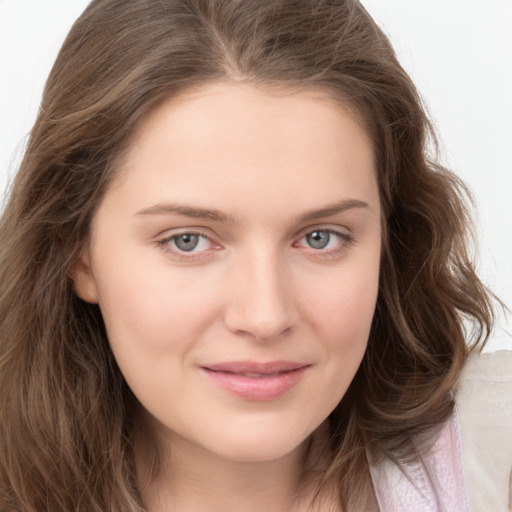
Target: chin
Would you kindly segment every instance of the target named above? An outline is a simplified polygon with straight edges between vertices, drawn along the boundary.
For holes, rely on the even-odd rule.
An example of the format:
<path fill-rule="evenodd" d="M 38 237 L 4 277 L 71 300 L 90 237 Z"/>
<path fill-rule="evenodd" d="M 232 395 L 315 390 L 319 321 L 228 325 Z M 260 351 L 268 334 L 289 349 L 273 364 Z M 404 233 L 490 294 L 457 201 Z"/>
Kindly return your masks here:
<path fill-rule="evenodd" d="M 298 435 L 288 432 L 280 432 L 275 429 L 268 429 L 265 431 L 256 431 L 252 430 L 245 432 L 240 432 L 223 439 L 217 438 L 215 444 L 211 446 L 210 450 L 215 452 L 219 456 L 225 459 L 240 462 L 265 462 L 274 461 L 285 457 L 291 455 L 295 452 L 301 452 L 310 437 L 308 433 Z"/>

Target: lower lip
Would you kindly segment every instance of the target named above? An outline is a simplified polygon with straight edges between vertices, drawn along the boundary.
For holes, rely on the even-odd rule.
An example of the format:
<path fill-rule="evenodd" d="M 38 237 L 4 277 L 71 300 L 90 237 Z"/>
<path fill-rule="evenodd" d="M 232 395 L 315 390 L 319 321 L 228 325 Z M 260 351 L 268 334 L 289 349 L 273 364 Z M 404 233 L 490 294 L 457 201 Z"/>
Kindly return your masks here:
<path fill-rule="evenodd" d="M 293 388 L 300 380 L 308 366 L 305 366 L 297 369 L 280 373 L 276 375 L 256 377 L 249 377 L 238 374 L 217 371 L 213 371 L 206 368 L 201 368 L 219 387 L 237 396 L 247 400 L 256 401 L 267 401 L 276 399 L 283 395 Z"/>

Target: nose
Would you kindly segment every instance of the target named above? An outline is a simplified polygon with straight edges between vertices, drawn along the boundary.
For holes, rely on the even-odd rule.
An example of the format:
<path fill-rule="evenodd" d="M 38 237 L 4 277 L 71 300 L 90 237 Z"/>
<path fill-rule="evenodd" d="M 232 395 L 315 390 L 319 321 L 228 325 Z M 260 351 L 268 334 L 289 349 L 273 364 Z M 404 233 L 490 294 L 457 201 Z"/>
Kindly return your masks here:
<path fill-rule="evenodd" d="M 270 251 L 254 250 L 239 258 L 231 272 L 228 282 L 228 298 L 225 311 L 225 324 L 231 332 L 261 341 L 275 340 L 291 331 L 298 317 L 293 290 L 293 284 L 285 264 L 279 256 Z"/>

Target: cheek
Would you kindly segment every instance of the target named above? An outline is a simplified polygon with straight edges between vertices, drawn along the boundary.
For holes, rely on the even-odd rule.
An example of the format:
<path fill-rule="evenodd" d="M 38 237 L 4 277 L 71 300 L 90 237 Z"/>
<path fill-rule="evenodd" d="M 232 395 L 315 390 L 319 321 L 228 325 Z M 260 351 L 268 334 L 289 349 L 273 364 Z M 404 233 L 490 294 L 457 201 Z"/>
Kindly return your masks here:
<path fill-rule="evenodd" d="M 360 261 L 356 264 L 344 266 L 335 278 L 326 281 L 322 287 L 317 288 L 317 293 L 309 295 L 309 306 L 310 322 L 314 327 L 322 346 L 322 362 L 324 366 L 322 388 L 324 392 L 310 398 L 316 400 L 323 411 L 331 411 L 343 397 L 358 369 L 365 353 L 374 314 L 378 291 L 379 275 L 378 259 L 374 258 L 370 261 Z"/>
<path fill-rule="evenodd" d="M 342 275 L 327 281 L 315 294 L 311 294 L 309 298 L 309 307 L 312 317 L 311 321 L 315 323 L 318 329 L 324 333 L 323 338 L 336 346 L 340 344 L 357 344 L 366 343 L 373 317 L 378 293 L 379 274 L 377 265 L 368 266 L 359 265 L 343 269 Z"/>
<path fill-rule="evenodd" d="M 185 273 L 151 271 L 148 267 L 143 271 L 138 267 L 127 265 L 121 273 L 108 272 L 109 280 L 100 280 L 104 285 L 100 290 L 100 305 L 111 344 L 114 350 L 128 346 L 132 350 L 144 350 L 158 356 L 171 348 L 178 350 L 184 350 L 196 340 L 198 335 L 216 316 L 217 300 L 214 292 L 207 287 L 197 287 L 202 283 L 197 279 L 192 279 Z"/>
<path fill-rule="evenodd" d="M 307 392 L 307 403 L 312 404 L 311 428 L 316 428 L 319 418 L 323 420 L 332 412 L 342 399 L 356 374 L 365 353 L 373 317 L 378 289 L 378 267 L 362 265 L 359 267 L 345 268 L 336 275 L 315 288 L 315 292 L 308 295 L 308 301 L 304 308 L 304 313 L 308 315 L 307 321 L 313 330 L 311 338 L 318 340 L 319 353 L 317 362 L 321 372 L 314 374 L 312 383 Z"/>

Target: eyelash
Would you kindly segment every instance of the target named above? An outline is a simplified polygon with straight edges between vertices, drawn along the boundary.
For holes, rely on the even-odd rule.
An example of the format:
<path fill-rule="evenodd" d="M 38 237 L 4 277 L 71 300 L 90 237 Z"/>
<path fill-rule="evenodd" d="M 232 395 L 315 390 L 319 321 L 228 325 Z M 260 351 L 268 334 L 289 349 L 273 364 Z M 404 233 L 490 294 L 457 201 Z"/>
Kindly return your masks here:
<path fill-rule="evenodd" d="M 300 234 L 302 235 L 293 243 L 293 247 L 303 247 L 309 250 L 312 257 L 334 259 L 338 257 L 354 243 L 354 239 L 352 235 L 330 228 L 316 227 Z M 171 247 L 169 243 L 184 235 L 192 235 L 207 239 L 210 243 L 216 245 L 219 249 L 221 246 L 217 244 L 206 234 L 198 230 L 192 230 L 176 233 L 156 241 L 157 245 L 165 252 L 170 254 L 181 261 L 186 261 L 191 262 L 205 257 L 204 253 L 211 249 L 195 252 L 191 252 L 184 251 Z M 334 235 L 340 239 L 338 246 L 327 250 L 321 249 L 316 249 L 309 247 L 296 244 L 307 236 L 318 231 Z"/>

